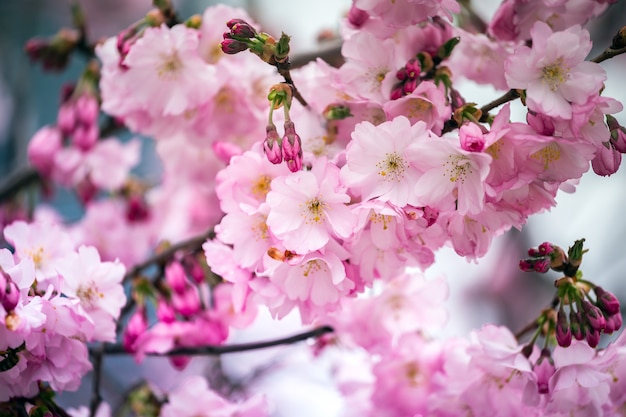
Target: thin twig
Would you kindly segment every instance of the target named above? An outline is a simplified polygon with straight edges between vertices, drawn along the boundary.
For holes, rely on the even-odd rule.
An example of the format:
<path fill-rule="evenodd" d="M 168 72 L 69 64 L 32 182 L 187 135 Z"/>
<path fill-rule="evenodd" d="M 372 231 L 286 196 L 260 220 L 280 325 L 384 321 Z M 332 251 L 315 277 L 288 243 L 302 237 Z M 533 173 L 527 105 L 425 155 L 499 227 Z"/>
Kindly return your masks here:
<path fill-rule="evenodd" d="M 100 391 L 102 369 L 103 355 L 103 349 L 105 345 L 101 344 L 90 351 L 91 354 L 93 367 L 93 372 L 92 391 L 90 405 L 90 417 L 95 417 L 97 411 L 102 401 L 102 397 Z"/>
<path fill-rule="evenodd" d="M 212 228 L 209 231 L 172 245 L 164 250 L 147 259 L 143 262 L 136 265 L 127 272 L 124 278 L 125 281 L 128 280 L 137 275 L 143 270 L 155 264 L 161 264 L 172 258 L 177 251 L 185 249 L 198 249 L 206 240 L 215 238 L 215 233 Z"/>
<path fill-rule="evenodd" d="M 500 97 L 485 105 L 480 108 L 482 115 L 479 121 L 483 122 L 487 120 L 487 116 L 489 111 L 501 105 L 516 99 L 520 97 L 520 95 L 518 91 L 514 89 L 511 89 Z"/>
<path fill-rule="evenodd" d="M 626 47 L 623 47 L 618 49 L 614 49 L 609 47 L 600 54 L 591 60 L 591 62 L 599 63 L 606 60 L 614 57 L 621 54 L 626 53 Z"/>
<path fill-rule="evenodd" d="M 311 338 L 316 338 L 328 333 L 334 332 L 333 328 L 329 326 L 324 326 L 294 335 L 282 338 L 266 341 L 239 344 L 223 345 L 209 345 L 194 347 L 181 347 L 164 353 L 150 352 L 144 353 L 148 356 L 172 356 L 185 355 L 189 356 L 210 355 L 219 355 L 267 348 L 282 345 L 286 345 L 304 341 Z M 112 355 L 129 354 L 121 344 L 106 344 L 103 349 L 103 353 L 107 355 Z"/>
<path fill-rule="evenodd" d="M 21 190 L 26 187 L 41 181 L 42 179 L 38 172 L 34 169 L 30 167 L 24 167 L 15 172 L 4 182 L 0 186 L 0 204 L 1 204 L 10 199 Z"/>

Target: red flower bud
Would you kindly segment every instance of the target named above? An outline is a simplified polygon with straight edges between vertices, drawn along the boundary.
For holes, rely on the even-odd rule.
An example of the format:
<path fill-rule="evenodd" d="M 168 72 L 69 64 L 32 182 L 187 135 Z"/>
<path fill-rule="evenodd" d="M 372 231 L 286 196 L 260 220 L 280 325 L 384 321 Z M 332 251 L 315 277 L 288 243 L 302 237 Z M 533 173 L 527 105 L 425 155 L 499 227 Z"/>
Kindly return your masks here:
<path fill-rule="evenodd" d="M 264 141 L 263 146 L 264 152 L 267 158 L 271 163 L 276 164 L 280 164 L 283 160 L 281 144 L 282 144 L 282 140 L 278 134 L 275 125 L 268 125 L 266 128 L 267 135 Z"/>

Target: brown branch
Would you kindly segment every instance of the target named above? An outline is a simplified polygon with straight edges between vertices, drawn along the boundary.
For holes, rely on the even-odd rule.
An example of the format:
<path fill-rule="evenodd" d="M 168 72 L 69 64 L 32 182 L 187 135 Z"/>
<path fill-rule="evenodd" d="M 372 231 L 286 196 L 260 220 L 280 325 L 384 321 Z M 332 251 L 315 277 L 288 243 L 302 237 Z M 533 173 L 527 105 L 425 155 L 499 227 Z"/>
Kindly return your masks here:
<path fill-rule="evenodd" d="M 282 338 L 266 341 L 248 343 L 225 345 L 208 345 L 196 347 L 182 347 L 164 353 L 146 352 L 147 356 L 172 356 L 185 355 L 189 356 L 210 355 L 219 355 L 261 349 L 283 345 L 293 344 L 313 338 L 317 338 L 329 333 L 335 332 L 333 328 L 329 326 L 324 326 L 290 336 Z M 121 344 L 108 344 L 104 346 L 103 353 L 106 355 L 114 355 L 129 354 Z"/>
<path fill-rule="evenodd" d="M 501 105 L 514 100 L 520 97 L 520 95 L 518 91 L 513 88 L 500 97 L 485 105 L 480 108 L 482 115 L 479 121 L 483 122 L 487 120 L 487 116 L 489 111 Z"/>
<path fill-rule="evenodd" d="M 599 63 L 603 61 L 607 60 L 621 54 L 626 53 L 626 47 L 618 48 L 620 49 L 614 49 L 610 47 L 609 47 L 600 54 L 591 60 L 591 62 Z"/>
<path fill-rule="evenodd" d="M 177 251 L 185 249 L 198 249 L 206 240 L 215 238 L 215 233 L 212 228 L 209 231 L 172 245 L 162 251 L 147 259 L 143 262 L 136 265 L 127 272 L 124 278 L 125 281 L 139 274 L 143 270 L 155 264 L 161 264 L 172 258 Z"/>
<path fill-rule="evenodd" d="M 15 172 L 5 181 L 0 186 L 0 204 L 1 204 L 10 199 L 21 190 L 24 188 L 42 181 L 42 179 L 38 172 L 33 168 L 29 167 L 25 167 Z"/>

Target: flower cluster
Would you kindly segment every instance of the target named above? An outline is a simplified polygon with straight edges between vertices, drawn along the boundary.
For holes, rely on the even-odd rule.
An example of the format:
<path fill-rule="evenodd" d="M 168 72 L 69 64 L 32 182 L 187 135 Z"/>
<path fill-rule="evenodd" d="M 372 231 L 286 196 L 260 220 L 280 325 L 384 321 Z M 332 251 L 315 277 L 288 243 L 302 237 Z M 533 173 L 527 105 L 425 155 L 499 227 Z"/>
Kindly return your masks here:
<path fill-rule="evenodd" d="M 526 271 L 563 273 L 556 282 L 556 299 L 531 326 L 535 333 L 524 345 L 507 329 L 489 324 L 466 339 L 435 340 L 448 315 L 443 305 L 448 289 L 443 279 L 427 280 L 423 272 L 435 262 L 435 253 L 446 245 L 470 261 L 485 256 L 494 238 L 513 228 L 521 229 L 529 217 L 554 206 L 559 189 L 571 190 L 591 166 L 600 175 L 614 174 L 626 149 L 626 131 L 614 116 L 623 104 L 602 94 L 607 76 L 598 59 L 587 61 L 592 39 L 582 24 L 608 7 L 607 0 L 505 0 L 489 24 L 467 23 L 455 26 L 453 15 L 468 6 L 451 0 L 355 0 L 340 29 L 342 64 L 336 68 L 320 60 L 292 69 L 288 36 L 273 37 L 260 29 L 243 10 L 217 5 L 180 23 L 169 0 L 155 0 L 158 9 L 92 48 L 100 63 L 90 62 L 80 81 L 64 93 L 56 124 L 42 128 L 30 142 L 28 156 L 42 178 L 74 188 L 84 207 L 84 217 L 70 226 L 42 222 L 58 216 L 36 209 L 33 223 L 15 222 L 3 229 L 8 248 L 0 252 L 0 400 L 36 396 L 43 382 L 56 391 L 77 388 L 81 376 L 90 369 L 86 342 L 117 340 L 140 361 L 147 355 L 168 355 L 177 369 L 187 366 L 191 349 L 223 344 L 233 328 L 245 328 L 253 322 L 261 305 L 279 320 L 296 310 L 304 324 L 329 324 L 336 330 L 315 346 L 320 355 L 337 346 L 366 353 L 361 381 L 337 365 L 338 387 L 348 402 L 360 405 L 345 415 L 397 416 L 516 415 L 616 415 L 624 406 L 624 336 L 605 350 L 596 350 L 602 333 L 610 334 L 622 326 L 619 301 L 612 293 L 581 277 L 582 239 L 567 252 L 548 242 L 530 250 L 519 266 Z M 195 376 L 154 404 L 153 416 L 217 415 L 266 416 L 266 402 L 258 396 L 237 404 L 219 396 Z M 152 138 L 162 167 L 160 181 L 139 181 L 129 171 L 139 163 L 139 142 L 100 137 L 120 127 Z M 459 87 L 467 79 L 504 91 L 501 98 L 479 108 Z M 512 121 L 510 101 L 520 99 L 526 110 L 525 122 Z M 61 52 L 87 43 L 82 30 Z M 122 285 L 124 278 L 133 296 L 126 299 Z M 623 47 L 616 37 L 612 53 Z M 31 45 L 32 56 L 44 53 Z"/>
<path fill-rule="evenodd" d="M 102 262 L 96 248 L 87 246 L 76 247 L 69 235 L 53 224 L 16 222 L 4 228 L 3 235 L 14 250 L 0 249 L 0 369 L 0 401 L 5 401 L 15 396 L 28 397 L 38 393 L 40 382 L 45 382 L 55 391 L 78 389 L 81 377 L 91 369 L 86 343 L 96 341 L 116 341 L 115 326 L 126 298 L 122 283 L 125 272 L 124 266 L 117 262 Z"/>

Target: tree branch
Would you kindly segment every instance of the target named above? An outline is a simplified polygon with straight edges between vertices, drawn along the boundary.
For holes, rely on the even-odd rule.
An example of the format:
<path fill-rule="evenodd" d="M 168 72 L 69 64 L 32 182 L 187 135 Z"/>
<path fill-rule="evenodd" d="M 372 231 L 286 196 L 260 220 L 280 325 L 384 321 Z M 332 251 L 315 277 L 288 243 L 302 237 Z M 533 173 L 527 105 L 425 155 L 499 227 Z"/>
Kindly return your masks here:
<path fill-rule="evenodd" d="M 485 105 L 480 108 L 482 115 L 479 121 L 483 122 L 487 120 L 487 116 L 489 111 L 501 105 L 514 100 L 520 97 L 520 95 L 518 91 L 513 88 L 500 97 Z"/>
<path fill-rule="evenodd" d="M 210 355 L 219 355 L 231 353 L 241 352 L 297 343 L 312 338 L 316 338 L 328 333 L 333 333 L 334 329 L 329 326 L 323 326 L 314 329 L 290 336 L 282 338 L 266 341 L 239 344 L 225 345 L 208 345 L 196 347 L 181 347 L 164 353 L 150 352 L 146 352 L 146 356 L 172 356 L 185 355 L 189 356 Z M 121 344 L 106 344 L 103 349 L 104 355 L 114 355 L 129 354 Z"/>
<path fill-rule="evenodd" d="M 206 240 L 215 238 L 215 233 L 212 228 L 209 231 L 172 245 L 141 263 L 136 265 L 127 272 L 124 278 L 124 281 L 128 280 L 137 275 L 144 269 L 155 264 L 165 263 L 170 258 L 174 256 L 177 251 L 185 249 L 195 249 L 200 247 Z"/>
<path fill-rule="evenodd" d="M 610 47 L 606 49 L 600 54 L 591 60 L 591 62 L 599 63 L 606 60 L 614 57 L 621 54 L 626 53 L 626 47 L 623 47 L 618 49 L 614 49 Z"/>
<path fill-rule="evenodd" d="M 13 173 L 5 182 L 0 185 L 0 204 L 1 204 L 10 199 L 22 189 L 28 186 L 41 181 L 42 179 L 39 174 L 34 168 L 28 167 L 24 167 Z"/>

